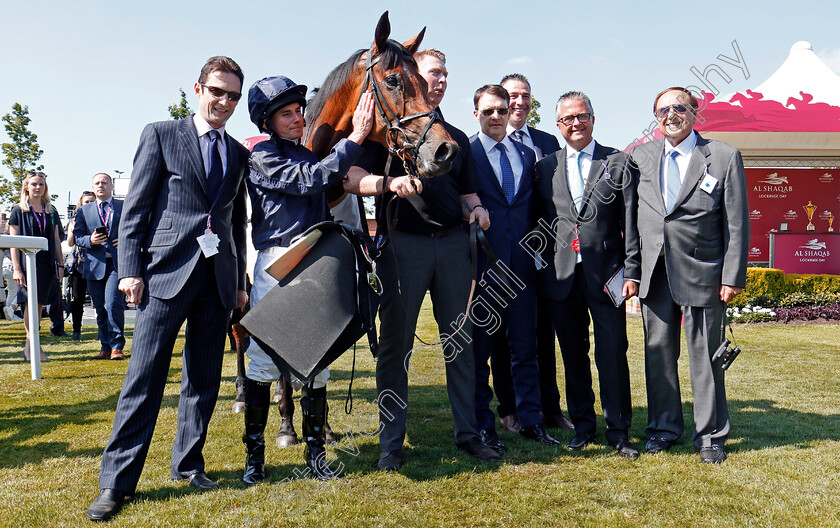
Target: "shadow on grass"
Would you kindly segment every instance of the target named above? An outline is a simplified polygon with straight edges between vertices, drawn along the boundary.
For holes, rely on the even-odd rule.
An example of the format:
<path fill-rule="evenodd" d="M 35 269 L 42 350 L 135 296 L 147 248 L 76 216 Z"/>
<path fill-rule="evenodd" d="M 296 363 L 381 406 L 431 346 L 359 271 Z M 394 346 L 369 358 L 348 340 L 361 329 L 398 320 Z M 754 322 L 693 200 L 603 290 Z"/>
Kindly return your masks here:
<path fill-rule="evenodd" d="M 116 406 L 118 394 L 112 394 L 102 398 L 72 405 L 39 405 L 22 407 L 0 411 L 0 431 L 15 431 L 4 437 L 0 453 L 0 468 L 15 468 L 31 463 L 38 463 L 45 459 L 60 457 L 91 457 L 101 455 L 103 446 L 83 449 L 74 449 L 72 442 L 38 441 L 32 440 L 49 434 L 59 427 L 71 424 L 75 426 L 87 426 L 103 420 L 93 415 L 114 410 Z"/>

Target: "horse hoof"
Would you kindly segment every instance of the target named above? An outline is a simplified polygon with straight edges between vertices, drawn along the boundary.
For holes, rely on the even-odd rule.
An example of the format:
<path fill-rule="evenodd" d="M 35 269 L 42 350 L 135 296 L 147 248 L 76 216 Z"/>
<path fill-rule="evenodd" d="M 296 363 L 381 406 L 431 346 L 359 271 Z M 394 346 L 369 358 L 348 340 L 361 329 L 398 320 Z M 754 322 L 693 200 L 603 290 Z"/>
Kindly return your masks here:
<path fill-rule="evenodd" d="M 300 443 L 296 435 L 278 435 L 276 438 L 275 443 L 278 448 L 282 449 L 299 444 Z"/>
<path fill-rule="evenodd" d="M 232 412 L 237 414 L 242 413 L 245 411 L 245 403 L 243 402 L 235 402 L 232 407 L 231 410 Z"/>

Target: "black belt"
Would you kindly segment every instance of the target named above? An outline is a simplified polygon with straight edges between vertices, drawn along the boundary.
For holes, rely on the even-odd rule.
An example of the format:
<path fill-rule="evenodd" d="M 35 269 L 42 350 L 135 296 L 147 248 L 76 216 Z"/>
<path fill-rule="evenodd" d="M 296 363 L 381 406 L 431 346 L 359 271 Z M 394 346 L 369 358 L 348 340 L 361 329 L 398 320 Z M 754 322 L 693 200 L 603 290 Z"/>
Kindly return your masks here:
<path fill-rule="evenodd" d="M 427 233 L 428 236 L 432 238 L 440 238 L 463 230 L 461 225 L 457 225 L 449 228 L 447 228 L 430 233 Z"/>

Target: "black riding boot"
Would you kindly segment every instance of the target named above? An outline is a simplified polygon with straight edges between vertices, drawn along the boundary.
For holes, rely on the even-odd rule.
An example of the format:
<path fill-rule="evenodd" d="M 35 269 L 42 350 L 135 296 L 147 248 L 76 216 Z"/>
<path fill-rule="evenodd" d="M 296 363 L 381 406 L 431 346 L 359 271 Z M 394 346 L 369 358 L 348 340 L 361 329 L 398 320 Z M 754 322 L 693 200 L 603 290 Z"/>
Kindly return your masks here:
<path fill-rule="evenodd" d="M 245 445 L 247 456 L 245 469 L 242 479 L 247 485 L 253 485 L 265 479 L 265 445 L 264 432 L 266 427 L 269 410 L 270 384 L 258 382 L 245 377 L 245 412 L 244 416 L 245 430 L 242 439 Z"/>
<path fill-rule="evenodd" d="M 307 466 L 311 472 L 313 477 L 319 480 L 327 480 L 337 477 L 328 466 L 327 455 L 324 445 L 324 428 L 326 421 L 326 387 L 315 389 L 308 386 L 302 389 L 301 405 L 302 411 L 302 430 L 305 443 L 305 458 Z"/>

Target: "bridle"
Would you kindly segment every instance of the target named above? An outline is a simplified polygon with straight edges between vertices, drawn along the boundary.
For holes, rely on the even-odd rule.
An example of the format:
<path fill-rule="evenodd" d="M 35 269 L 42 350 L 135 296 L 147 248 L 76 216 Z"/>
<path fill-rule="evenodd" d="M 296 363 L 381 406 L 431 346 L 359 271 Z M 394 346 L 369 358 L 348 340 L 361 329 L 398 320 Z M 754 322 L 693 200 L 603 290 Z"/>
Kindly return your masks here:
<path fill-rule="evenodd" d="M 415 161 L 418 149 L 424 142 L 428 132 L 435 121 L 442 121 L 440 115 L 434 110 L 401 117 L 393 110 L 384 97 L 378 81 L 373 72 L 373 68 L 379 61 L 382 55 L 372 58 L 372 48 L 367 51 L 366 58 L 366 76 L 360 93 L 359 100 L 369 87 L 374 96 L 375 104 L 380 116 L 387 123 L 386 140 L 389 153 L 401 159 L 407 174 L 415 177 L 419 177 Z M 426 116 L 430 117 L 416 144 L 410 143 L 403 125 L 413 120 Z M 403 54 L 405 59 L 414 63 L 414 58 L 407 54 Z M 402 138 L 402 147 L 398 140 Z"/>

